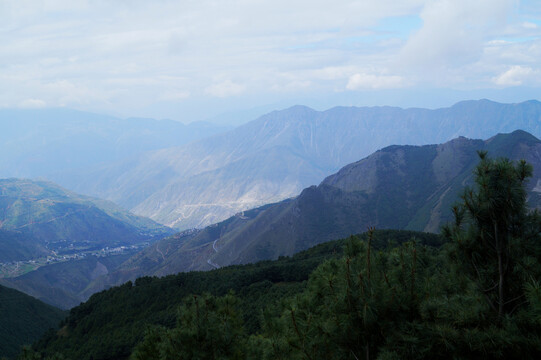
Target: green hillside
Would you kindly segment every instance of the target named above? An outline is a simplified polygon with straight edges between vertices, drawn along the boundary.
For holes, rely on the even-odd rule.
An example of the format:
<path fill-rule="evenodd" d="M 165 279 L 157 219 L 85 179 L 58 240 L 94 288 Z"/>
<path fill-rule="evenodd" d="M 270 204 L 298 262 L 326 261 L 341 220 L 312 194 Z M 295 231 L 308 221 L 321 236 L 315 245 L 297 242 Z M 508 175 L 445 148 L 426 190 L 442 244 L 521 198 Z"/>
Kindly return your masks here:
<path fill-rule="evenodd" d="M 36 345 L 37 349 L 47 354 L 61 353 L 72 359 L 116 359 L 127 358 L 136 344 L 142 340 L 146 328 L 151 325 L 160 325 L 169 328 L 175 326 L 178 308 L 188 294 L 201 294 L 205 292 L 218 296 L 225 295 L 232 289 L 242 300 L 246 330 L 251 334 L 261 330 L 260 313 L 267 305 L 301 292 L 305 287 L 305 282 L 313 270 L 326 259 L 341 256 L 345 240 L 325 243 L 290 257 L 281 258 L 274 261 L 265 261 L 254 264 L 228 267 L 214 271 L 181 273 L 160 278 L 154 277 L 144 277 L 93 295 L 87 302 L 72 309 L 60 332 L 51 332 Z M 375 232 L 374 244 L 378 248 L 384 248 L 389 244 L 399 244 L 409 240 L 414 236 L 422 243 L 440 245 L 442 241 L 438 235 L 412 232 L 387 230 Z M 357 238 L 366 240 L 366 234 Z"/>
<path fill-rule="evenodd" d="M 34 253 L 50 255 L 71 254 L 86 251 L 98 250 L 105 247 L 112 247 L 139 244 L 170 233 L 170 230 L 148 219 L 136 216 L 119 208 L 110 202 L 87 197 L 70 192 L 50 182 L 15 179 L 1 179 L 0 184 L 0 229 L 19 233 L 33 241 Z M 3 259 L 7 261 L 16 261 L 27 260 L 33 254 L 26 254 L 26 257 Z"/>
<path fill-rule="evenodd" d="M 0 283 L 24 292 L 55 306 L 67 309 L 87 299 L 90 294 L 83 292 L 89 283 L 98 277 L 114 270 L 128 254 L 133 254 L 154 241 L 172 233 L 171 229 L 123 210 L 111 202 L 84 196 L 68 191 L 50 182 L 19 179 L 0 179 Z"/>
<path fill-rule="evenodd" d="M 22 346 L 31 344 L 43 335 L 49 328 L 57 328 L 59 323 L 68 313 L 43 303 L 32 297 L 10 288 L 5 287 L 0 285 L 0 357 L 13 357 L 19 353 Z"/>
<path fill-rule="evenodd" d="M 16 260 L 23 260 L 37 258 L 50 255 L 50 252 L 42 245 L 36 242 L 34 238 L 29 234 L 24 234 L 19 232 L 0 229 L 0 263 L 10 262 Z M 10 274 L 3 274 L 8 276 Z"/>

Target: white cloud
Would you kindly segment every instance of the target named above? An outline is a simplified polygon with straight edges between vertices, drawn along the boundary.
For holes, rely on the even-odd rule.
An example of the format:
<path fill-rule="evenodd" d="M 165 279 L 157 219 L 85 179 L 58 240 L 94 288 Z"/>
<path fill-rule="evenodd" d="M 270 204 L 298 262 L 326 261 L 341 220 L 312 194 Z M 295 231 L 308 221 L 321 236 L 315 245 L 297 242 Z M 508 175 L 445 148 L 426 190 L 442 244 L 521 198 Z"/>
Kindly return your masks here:
<path fill-rule="evenodd" d="M 540 27 L 536 24 L 531 22 L 525 22 L 521 25 L 525 28 L 528 29 L 537 29 Z"/>
<path fill-rule="evenodd" d="M 401 88 L 405 86 L 405 81 L 403 77 L 394 75 L 377 75 L 361 73 L 358 73 L 351 76 L 348 81 L 346 88 L 349 90 L 379 89 L 392 89 Z"/>
<path fill-rule="evenodd" d="M 531 67 L 526 67 L 517 65 L 510 68 L 496 77 L 493 78 L 493 82 L 497 85 L 504 86 L 519 86 L 525 84 L 531 84 L 536 83 L 539 79 L 540 75 L 540 71 L 532 69 Z"/>
<path fill-rule="evenodd" d="M 307 89 L 313 86 L 313 82 L 306 80 L 295 80 L 282 84 L 276 84 L 271 87 L 271 89 L 277 92 L 293 92 L 302 91 Z"/>
<path fill-rule="evenodd" d="M 162 94 L 161 99 L 165 101 L 174 101 L 183 100 L 189 98 L 191 94 L 190 93 L 189 91 L 167 91 Z"/>
<path fill-rule="evenodd" d="M 427 2 L 420 15 L 423 22 L 423 27 L 409 38 L 401 52 L 399 61 L 411 67 L 417 68 L 424 72 L 435 67 L 440 72 L 442 68 L 462 66 L 476 61 L 481 57 L 484 43 L 496 34 L 502 31 L 505 26 L 507 17 L 513 8 L 514 0 L 438 0 Z"/>
<path fill-rule="evenodd" d="M 343 91 L 345 83 L 348 89 L 382 89 L 420 86 L 471 89 L 475 87 L 494 87 L 497 81 L 532 83 L 510 75 L 511 80 L 496 80 L 514 65 L 535 69 L 541 68 L 541 44 L 537 15 L 516 9 L 520 0 L 336 0 L 331 3 L 327 0 L 233 0 L 225 2 L 211 0 L 189 1 L 161 0 L 153 2 L 141 1 L 87 1 L 49 0 L 36 2 L 31 0 L 0 1 L 0 89 L 3 105 L 18 106 L 26 99 L 42 99 L 49 106 L 69 106 L 93 110 L 105 109 L 133 115 L 146 106 L 159 106 L 163 101 L 182 104 L 174 108 L 181 114 L 188 98 L 202 104 L 234 96 L 238 102 L 259 99 L 261 105 L 282 100 L 292 101 Z M 413 20 L 404 31 L 401 20 Z M 410 26 L 418 26 L 418 18 L 422 19 L 422 28 L 415 30 Z"/>
<path fill-rule="evenodd" d="M 208 94 L 217 97 L 223 98 L 242 94 L 245 90 L 246 87 L 243 85 L 235 83 L 229 80 L 227 80 L 222 82 L 214 84 L 206 88 L 205 91 Z"/>
<path fill-rule="evenodd" d="M 351 73 L 355 71 L 355 68 L 352 66 L 331 66 L 313 71 L 311 75 L 316 79 L 329 80 L 341 80 L 345 78 L 348 78 Z"/>
<path fill-rule="evenodd" d="M 18 107 L 23 108 L 42 108 L 46 106 L 46 102 L 40 99 L 26 99 L 20 102 Z"/>

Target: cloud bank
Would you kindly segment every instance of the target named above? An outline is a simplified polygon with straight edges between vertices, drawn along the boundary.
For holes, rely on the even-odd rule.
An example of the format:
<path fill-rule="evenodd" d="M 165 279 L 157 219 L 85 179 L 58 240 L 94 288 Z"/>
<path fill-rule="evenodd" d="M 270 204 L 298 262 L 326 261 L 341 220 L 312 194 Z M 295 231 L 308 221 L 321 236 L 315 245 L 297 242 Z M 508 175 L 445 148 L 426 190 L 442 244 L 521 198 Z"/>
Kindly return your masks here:
<path fill-rule="evenodd" d="M 541 54 L 541 6 L 534 1 L 498 0 L 433 0 L 375 1 L 336 0 L 332 4 L 324 0 L 298 1 L 238 0 L 219 2 L 207 0 L 193 1 L 46 1 L 0 1 L 0 87 L 3 107 L 68 106 L 94 111 L 114 111 L 130 115 L 139 115 L 149 109 L 170 108 L 180 114 L 188 104 L 216 104 L 249 103 L 258 105 L 276 101 L 394 89 L 412 90 L 433 88 L 470 90 L 524 86 L 538 86 Z"/>

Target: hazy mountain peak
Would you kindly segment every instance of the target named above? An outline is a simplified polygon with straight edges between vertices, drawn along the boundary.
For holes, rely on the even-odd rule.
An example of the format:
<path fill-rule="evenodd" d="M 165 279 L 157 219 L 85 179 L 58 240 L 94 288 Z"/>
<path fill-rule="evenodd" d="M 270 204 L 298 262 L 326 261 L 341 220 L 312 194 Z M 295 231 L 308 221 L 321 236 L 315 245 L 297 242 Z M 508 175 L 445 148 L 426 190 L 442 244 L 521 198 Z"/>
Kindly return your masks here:
<path fill-rule="evenodd" d="M 513 142 L 524 141 L 530 143 L 536 143 L 540 141 L 538 138 L 531 134 L 526 131 L 518 129 L 510 133 L 500 133 L 488 139 L 487 142 L 497 141 L 505 139 Z"/>
<path fill-rule="evenodd" d="M 282 112 L 286 112 L 296 114 L 312 113 L 317 111 L 305 105 L 295 105 L 281 111 Z"/>
<path fill-rule="evenodd" d="M 253 121 L 227 132 L 181 146 L 172 147 L 93 170 L 81 176 L 72 178 L 65 176 L 51 179 L 79 192 L 110 199 L 141 215 L 148 216 L 157 221 L 183 229 L 208 225 L 243 210 L 296 195 L 306 186 L 316 184 L 345 165 L 358 160 L 377 150 L 393 144 L 423 145 L 428 143 L 439 144 L 462 135 L 471 138 L 487 138 L 497 133 L 522 129 L 541 137 L 541 107 L 536 103 L 502 104 L 487 100 L 463 101 L 451 107 L 433 110 L 426 109 L 387 107 L 337 107 L 322 112 L 303 106 L 296 106 L 264 115 Z M 361 188 L 370 191 L 369 176 Z M 447 176 L 446 164 L 442 162 L 442 179 Z M 433 153 L 453 146 L 448 144 Z"/>
<path fill-rule="evenodd" d="M 541 101 L 539 101 L 535 99 L 530 99 L 532 100 L 528 100 L 521 103 L 518 103 L 515 105 L 526 104 L 537 106 L 541 106 Z"/>
<path fill-rule="evenodd" d="M 478 162 L 477 150 L 487 150 L 490 156 L 497 157 L 503 152 L 513 159 L 524 158 L 534 166 L 534 176 L 529 185 L 531 207 L 541 206 L 541 194 L 536 190 L 541 179 L 541 141 L 520 130 L 508 134 L 501 134 L 485 141 L 460 137 L 444 143 L 420 146 L 402 145 L 389 146 L 344 167 L 315 186 L 306 187 L 296 198 L 240 213 L 222 222 L 193 233 L 165 239 L 134 257 L 117 276 L 134 276 L 136 272 L 159 275 L 188 270 L 210 269 L 215 266 L 249 262 L 291 254 L 321 242 L 365 231 L 368 226 L 437 232 L 441 224 L 451 218 L 450 210 L 465 185 L 470 183 L 472 170 Z M 165 256 L 161 257 L 158 248 Z"/>

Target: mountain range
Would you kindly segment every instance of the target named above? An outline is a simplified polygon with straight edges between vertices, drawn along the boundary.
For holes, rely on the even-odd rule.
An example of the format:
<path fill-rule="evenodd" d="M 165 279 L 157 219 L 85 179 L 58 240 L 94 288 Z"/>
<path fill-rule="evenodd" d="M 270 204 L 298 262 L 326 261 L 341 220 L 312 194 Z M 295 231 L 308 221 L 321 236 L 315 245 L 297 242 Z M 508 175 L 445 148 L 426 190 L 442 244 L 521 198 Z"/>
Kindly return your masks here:
<path fill-rule="evenodd" d="M 172 233 L 170 229 L 145 218 L 131 214 L 108 201 L 83 196 L 66 190 L 50 182 L 25 180 L 26 179 L 0 179 L 0 235 L 5 239 L 1 244 L 5 251 L 0 256 L 0 262 L 19 261 L 34 258 L 38 255 L 48 256 L 96 250 L 108 247 L 135 245 Z M 8 237 L 15 241 L 8 241 Z"/>
<path fill-rule="evenodd" d="M 227 127 L 204 122 L 196 122 L 186 125 L 178 121 L 137 118 L 125 119 L 62 108 L 56 109 L 0 109 L 0 125 L 2 129 L 0 136 L 0 177 L 45 178 L 69 176 L 71 172 L 78 172 L 101 163 L 108 163 L 135 156 L 146 151 L 181 145 L 224 131 Z"/>
<path fill-rule="evenodd" d="M 185 145 L 143 153 L 132 158 L 66 176 L 50 177 L 53 181 L 78 192 L 109 199 L 138 214 L 178 229 L 200 228 L 225 219 L 233 214 L 265 204 L 279 201 L 296 195 L 304 188 L 316 184 L 345 165 L 358 160 L 381 148 L 389 145 L 442 143 L 456 137 L 487 138 L 497 133 L 521 129 L 541 137 L 541 102 L 531 101 L 515 104 L 502 104 L 486 100 L 460 102 L 451 107 L 433 110 L 416 108 L 404 109 L 392 107 L 337 107 L 324 111 L 318 111 L 302 106 L 272 112 L 233 130 Z"/>
<path fill-rule="evenodd" d="M 49 331 L 39 344 L 49 352 L 75 350 L 89 358 L 128 353 L 141 338 L 142 328 L 153 323 L 171 327 L 180 296 L 209 290 L 221 294 L 236 288 L 255 312 L 271 297 L 290 296 L 301 290 L 308 275 L 316 264 L 336 254 L 338 243 L 328 242 L 372 229 L 399 229 L 375 234 L 393 234 L 384 243 L 409 240 L 411 236 L 439 245 L 442 240 L 436 235 L 441 225 L 452 219 L 451 209 L 466 185 L 471 185 L 479 151 L 486 151 L 489 157 L 507 157 L 514 160 L 524 159 L 534 167 L 533 177 L 527 184 L 529 208 L 541 208 L 541 140 L 541 103 L 500 104 L 484 100 L 464 102 L 447 109 L 335 108 L 322 112 L 299 106 L 267 115 L 231 131 L 182 145 L 175 140 L 160 142 L 155 120 L 133 120 L 135 131 L 123 146 L 121 140 L 127 122 L 116 129 L 101 127 L 101 140 L 85 142 L 94 120 L 85 123 L 79 137 L 58 127 L 59 137 L 50 132 L 28 152 L 0 155 L 0 169 L 7 170 L 54 178 L 73 189 L 108 197 L 104 200 L 78 194 L 48 181 L 8 178 L 0 182 L 0 355 L 14 356 L 21 345 L 39 337 L 49 327 L 53 327 L 66 314 L 5 286 L 14 288 L 60 308 L 74 308 L 60 331 Z M 128 212 L 109 200 L 183 230 L 169 237 L 173 230 L 154 221 Z M 72 140 L 80 143 L 82 151 L 55 157 L 55 151 L 65 152 Z M 95 157 L 84 160 L 86 152 L 106 138 Z M 139 278 L 134 282 L 95 295 L 86 303 L 76 307 L 98 291 Z M 19 140 L 32 143 L 41 135 L 31 131 Z M 518 128 L 527 129 L 501 133 L 482 141 L 474 138 Z M 171 133 L 178 125 L 162 122 Z M 381 148 L 367 156 L 361 155 L 374 147 Z M 17 149 L 18 143 L 12 141 L 6 148 Z M 274 259 L 247 266 L 230 266 Z M 68 112 L 64 120 L 66 125 L 73 114 Z M 146 124 L 139 130 L 137 122 Z M 42 164 L 33 168 L 32 161 Z M 182 272 L 176 276 L 158 277 Z"/>
<path fill-rule="evenodd" d="M 439 145 L 409 146 L 392 146 L 384 148 L 361 160 L 346 166 L 335 174 L 328 177 L 318 186 L 307 187 L 295 198 L 240 213 L 224 221 L 199 230 L 185 231 L 159 241 L 131 257 L 115 271 L 98 278 L 88 287 L 97 290 L 145 275 L 161 276 L 189 270 L 209 270 L 227 265 L 253 262 L 292 254 L 320 243 L 365 231 L 368 227 L 401 229 L 437 232 L 442 224 L 451 219 L 451 205 L 457 200 L 464 186 L 471 183 L 473 170 L 479 159 L 476 151 L 485 150 L 493 157 L 505 156 L 514 159 L 524 159 L 534 166 L 534 175 L 528 186 L 530 207 L 537 208 L 541 206 L 541 141 L 525 131 L 516 131 L 510 134 L 499 134 L 487 140 L 474 140 L 460 137 Z"/>

